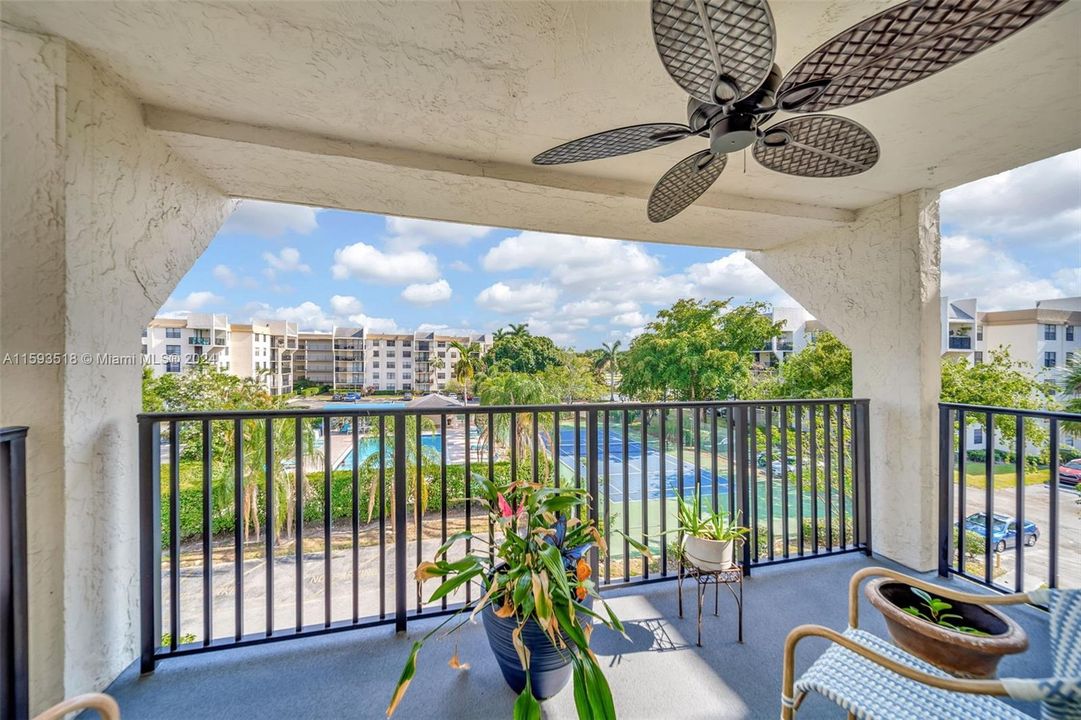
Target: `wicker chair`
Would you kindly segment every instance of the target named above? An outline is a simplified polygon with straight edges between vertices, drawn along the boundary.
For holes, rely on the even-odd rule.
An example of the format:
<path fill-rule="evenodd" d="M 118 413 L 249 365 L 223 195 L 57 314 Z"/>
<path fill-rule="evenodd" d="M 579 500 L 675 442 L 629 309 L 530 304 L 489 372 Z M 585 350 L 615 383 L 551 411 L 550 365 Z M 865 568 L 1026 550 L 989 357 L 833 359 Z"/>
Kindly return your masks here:
<path fill-rule="evenodd" d="M 33 720 L 61 720 L 70 714 L 76 711 L 91 709 L 96 711 L 101 720 L 120 720 L 120 712 L 116 701 L 111 697 L 102 693 L 87 693 L 69 699 L 55 705 L 36 716 Z"/>
<path fill-rule="evenodd" d="M 815 691 L 844 708 L 850 718 L 902 720 L 915 719 L 1002 720 L 1032 718 L 993 696 L 1007 696 L 1020 700 L 1042 702 L 1044 720 L 1081 720 L 1081 590 L 1042 590 L 1011 595 L 980 595 L 958 592 L 884 568 L 874 567 L 861 570 L 851 578 L 849 590 L 849 627 L 843 634 L 817 625 L 803 625 L 791 630 L 785 642 L 782 693 L 782 720 L 793 720 L 806 693 Z M 889 577 L 957 601 L 997 605 L 1030 603 L 1049 606 L 1054 679 L 961 679 L 950 675 L 879 637 L 858 629 L 858 592 L 861 581 L 872 576 Z M 833 643 L 797 681 L 794 677 L 794 653 L 798 641 L 811 635 L 830 639 Z"/>

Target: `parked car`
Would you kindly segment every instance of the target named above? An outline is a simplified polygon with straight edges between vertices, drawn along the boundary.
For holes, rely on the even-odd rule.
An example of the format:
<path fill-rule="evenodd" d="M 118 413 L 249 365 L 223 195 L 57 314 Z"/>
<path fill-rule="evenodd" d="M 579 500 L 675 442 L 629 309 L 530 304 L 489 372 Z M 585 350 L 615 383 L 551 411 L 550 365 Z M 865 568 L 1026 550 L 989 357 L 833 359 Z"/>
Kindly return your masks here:
<path fill-rule="evenodd" d="M 1065 485 L 1076 486 L 1081 482 L 1081 459 L 1076 459 L 1060 465 L 1058 470 L 1060 483 Z"/>
<path fill-rule="evenodd" d="M 343 395 L 343 400 L 347 402 L 358 402 L 361 398 L 361 394 L 354 392 L 350 392 Z"/>
<path fill-rule="evenodd" d="M 994 552 L 1003 552 L 1012 544 L 1017 535 L 1017 522 L 1014 517 L 995 513 L 992 517 L 991 530 L 991 544 Z M 974 532 L 982 536 L 986 531 L 986 513 L 978 512 L 965 517 L 965 530 Z M 1027 548 L 1035 545 L 1039 538 L 1040 532 L 1038 527 L 1033 521 L 1024 521 L 1022 534 L 1024 544 Z"/>

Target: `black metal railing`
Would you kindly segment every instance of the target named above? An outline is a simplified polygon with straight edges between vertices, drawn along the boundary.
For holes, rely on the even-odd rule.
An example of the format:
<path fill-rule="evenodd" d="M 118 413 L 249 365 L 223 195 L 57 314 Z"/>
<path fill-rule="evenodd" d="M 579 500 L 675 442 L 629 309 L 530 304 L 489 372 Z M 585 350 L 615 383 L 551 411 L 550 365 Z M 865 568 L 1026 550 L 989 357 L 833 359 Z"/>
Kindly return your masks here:
<path fill-rule="evenodd" d="M 403 631 L 408 617 L 447 613 L 476 596 L 472 586 L 433 605 L 424 600 L 411 572 L 453 533 L 464 529 L 491 538 L 494 531 L 472 494 L 477 475 L 498 483 L 526 480 L 585 488 L 609 553 L 595 573 L 601 587 L 674 578 L 677 569 L 668 552 L 676 522 L 676 497 L 697 498 L 701 508 L 735 514 L 752 531 L 743 551 L 743 568 L 853 551 L 870 552 L 868 401 L 822 400 L 601 404 L 365 410 L 363 404 L 349 409 L 140 414 L 142 669 L 150 672 L 159 658 L 387 623 Z M 646 557 L 612 530 L 617 528 L 652 549 Z"/>
<path fill-rule="evenodd" d="M 0 428 L 0 717 L 4 720 L 24 720 L 29 717 L 27 561 L 26 510 L 26 463 L 25 442 L 28 428 L 22 427 Z"/>
<path fill-rule="evenodd" d="M 954 574 L 1004 592 L 1028 591 L 1045 584 L 1051 587 L 1077 586 L 1081 581 L 1081 516 L 1073 506 L 1079 501 L 1077 481 L 1072 470 L 1065 466 L 1064 434 L 1081 435 L 1081 414 L 944 403 L 939 404 L 939 575 Z M 1068 568 L 1069 577 L 1063 578 L 1062 569 Z"/>
<path fill-rule="evenodd" d="M 969 336 L 950 335 L 948 338 L 948 345 L 949 349 L 955 349 L 970 350 L 972 347 L 972 338 Z"/>

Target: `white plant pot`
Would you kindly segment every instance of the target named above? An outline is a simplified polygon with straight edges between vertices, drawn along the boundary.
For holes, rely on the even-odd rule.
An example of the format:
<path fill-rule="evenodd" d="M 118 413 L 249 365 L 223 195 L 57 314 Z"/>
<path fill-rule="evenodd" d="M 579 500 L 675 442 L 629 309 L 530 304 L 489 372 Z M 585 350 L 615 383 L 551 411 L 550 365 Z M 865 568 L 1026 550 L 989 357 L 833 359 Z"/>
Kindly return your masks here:
<path fill-rule="evenodd" d="M 701 570 L 710 571 L 728 570 L 734 567 L 734 541 L 720 541 L 694 537 L 685 537 L 684 551 L 688 561 Z"/>

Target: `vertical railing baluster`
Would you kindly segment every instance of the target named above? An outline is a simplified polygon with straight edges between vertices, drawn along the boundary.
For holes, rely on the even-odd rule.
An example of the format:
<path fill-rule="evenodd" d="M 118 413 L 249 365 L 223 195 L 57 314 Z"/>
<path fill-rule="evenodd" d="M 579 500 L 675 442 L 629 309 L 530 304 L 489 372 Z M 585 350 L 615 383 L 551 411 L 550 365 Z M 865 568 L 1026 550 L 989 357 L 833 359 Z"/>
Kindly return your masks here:
<path fill-rule="evenodd" d="M 1015 525 L 1016 529 L 1015 540 L 1015 573 L 1014 592 L 1023 592 L 1024 565 L 1025 489 L 1025 470 L 1027 466 L 1025 455 L 1025 437 L 1024 418 L 1019 413 L 1015 418 Z"/>
<path fill-rule="evenodd" d="M 852 530 L 851 541 L 854 548 L 861 548 L 860 507 L 860 457 L 859 453 L 860 427 L 856 402 L 851 402 L 848 406 L 850 428 L 849 437 L 849 453 L 851 470 L 849 480 L 852 496 L 850 514 L 852 518 Z"/>
<path fill-rule="evenodd" d="M 609 551 L 605 556 L 605 565 L 604 580 L 606 584 L 611 582 L 611 516 L 610 497 L 611 493 L 610 460 L 610 413 L 607 409 L 603 411 L 603 430 L 602 447 L 604 490 L 604 539 Z"/>
<path fill-rule="evenodd" d="M 845 482 L 845 466 L 846 454 L 844 404 L 837 403 L 837 440 L 838 446 L 837 450 L 838 464 L 838 494 L 840 546 L 842 550 L 847 548 L 847 520 L 845 496 L 846 487 Z"/>
<path fill-rule="evenodd" d="M 804 409 L 803 405 L 798 404 L 793 407 L 795 411 L 794 425 L 796 486 L 795 490 L 797 535 L 797 555 L 803 557 L 805 550 L 805 540 L 803 506 L 804 502 L 803 483 L 803 439 L 802 434 Z"/>
<path fill-rule="evenodd" d="M 995 442 L 993 419 L 992 412 L 987 412 L 984 417 L 985 429 L 985 446 L 986 450 L 984 459 L 985 471 L 985 557 L 984 582 L 990 585 L 992 581 L 992 557 L 996 549 L 993 545 L 993 537 L 992 533 L 993 521 L 994 483 L 993 469 Z"/>
<path fill-rule="evenodd" d="M 831 406 L 828 402 L 823 407 L 823 438 L 826 512 L 826 534 L 827 538 L 826 547 L 828 552 L 832 552 L 834 548 L 833 515 L 833 486 L 832 477 L 833 473 L 832 462 L 831 419 Z"/>
<path fill-rule="evenodd" d="M 684 409 L 681 405 L 675 408 L 676 418 L 676 448 L 677 452 L 676 456 L 677 492 L 680 499 L 686 501 L 685 492 L 684 463 L 683 451 L 684 449 Z"/>
<path fill-rule="evenodd" d="M 710 414 L 710 445 L 711 505 L 713 514 L 719 512 L 719 507 L 718 450 L 717 414 L 719 411 L 719 406 L 714 406 L 707 409 Z"/>
<path fill-rule="evenodd" d="M 464 471 L 465 495 L 465 528 L 467 533 L 472 533 L 472 504 L 471 481 L 471 466 L 473 453 L 471 435 L 471 421 L 469 412 L 463 412 L 463 434 L 465 449 Z M 466 583 L 466 603 L 471 602 L 472 589 L 472 583 Z M 466 537 L 466 555 L 472 551 L 472 535 Z"/>
<path fill-rule="evenodd" d="M 629 482 L 628 445 L 629 436 L 628 429 L 628 411 L 623 409 L 621 419 L 621 451 L 622 483 L 622 499 L 623 509 L 622 513 L 624 581 L 628 582 L 630 578 L 630 547 L 628 539 L 630 533 L 629 518 Z"/>
<path fill-rule="evenodd" d="M 641 542 L 647 549 L 649 546 L 649 534 L 648 529 L 649 525 L 648 508 L 649 497 L 648 488 L 648 445 L 647 426 L 648 410 L 643 407 L 640 411 L 640 445 L 638 456 L 641 467 L 641 486 L 640 491 L 641 513 Z M 644 555 L 642 559 L 644 580 L 649 578 L 649 559 Z"/>
<path fill-rule="evenodd" d="M 701 466 L 701 412 L 700 407 L 696 406 L 692 408 L 693 417 L 692 424 L 692 430 L 694 434 L 694 440 L 692 444 L 694 451 L 694 487 L 696 512 L 701 513 L 701 489 L 702 485 Z"/>
<path fill-rule="evenodd" d="M 355 625 L 359 620 L 359 589 L 360 585 L 359 566 L 359 528 L 360 524 L 359 505 L 359 416 L 353 415 L 351 419 L 351 488 L 352 492 L 351 513 L 352 589 L 352 621 Z"/>
<path fill-rule="evenodd" d="M 448 535 L 448 517 L 447 510 L 448 502 L 447 479 L 447 423 L 448 419 L 446 414 L 441 414 L 440 419 L 440 496 L 441 500 L 440 527 L 441 545 L 446 542 Z M 445 595 L 441 600 L 441 610 L 447 610 L 447 599 Z"/>
<path fill-rule="evenodd" d="M 754 437 L 755 429 L 753 423 L 747 422 L 751 406 L 746 405 L 730 406 L 730 411 L 735 413 L 733 431 L 735 447 L 729 445 L 729 452 L 734 454 L 736 498 L 736 506 L 745 526 L 752 513 L 750 500 L 751 486 L 750 472 L 757 472 L 753 465 L 755 456 L 748 450 L 748 432 Z M 755 542 L 755 534 L 753 530 L 751 541 L 742 543 L 742 570 L 744 575 L 749 575 L 752 558 L 752 546 Z M 757 551 L 755 547 L 753 557 L 757 560 Z M 752 528 L 757 527 L 757 522 L 753 522 Z"/>
<path fill-rule="evenodd" d="M 306 487 L 306 479 L 304 474 L 303 453 L 303 418 L 298 417 L 294 419 L 294 470 L 295 486 L 294 497 L 295 534 L 295 630 L 299 633 L 303 628 L 304 582 L 304 550 L 303 546 L 304 530 L 303 520 L 304 512 L 303 506 Z M 329 437 L 324 434 L 324 455 L 328 455 L 330 451 L 329 444 Z"/>
<path fill-rule="evenodd" d="M 211 480 L 212 460 L 211 425 L 209 420 L 205 419 L 201 422 L 202 460 L 202 510 L 203 614 L 203 647 L 209 646 L 213 637 L 213 597 L 212 518 L 212 493 Z"/>
<path fill-rule="evenodd" d="M 169 547 L 170 569 L 170 651 L 176 651 L 181 634 L 180 615 L 180 566 L 179 557 L 180 535 L 180 513 L 179 442 L 180 421 L 173 420 L 169 424 L 169 461 L 170 483 L 169 516 L 170 538 Z"/>
<path fill-rule="evenodd" d="M 750 464 L 750 477 L 749 501 L 750 515 L 749 526 L 751 530 L 751 544 L 753 548 L 753 562 L 759 562 L 759 536 L 760 532 L 759 523 L 758 492 L 758 458 L 757 443 L 758 421 L 758 405 L 749 405 L 747 409 L 747 430 L 750 442 L 748 459 Z"/>
<path fill-rule="evenodd" d="M 586 444 L 587 462 L 588 519 L 595 526 L 599 519 L 598 514 L 599 475 L 597 437 L 598 425 L 597 410 L 588 410 L 587 415 L 587 440 Z M 597 578 L 599 573 L 599 550 L 595 547 L 590 550 L 590 559 L 591 577 Z M 576 413 L 576 428 L 577 424 L 578 413 Z"/>
<path fill-rule="evenodd" d="M 233 422 L 233 464 L 234 540 L 234 640 L 238 642 L 242 639 L 244 627 L 244 567 L 243 525 L 246 520 L 242 514 L 244 489 L 243 484 L 243 476 L 244 464 L 242 419 L 236 418 Z M 175 638 L 176 630 L 172 630 Z"/>
<path fill-rule="evenodd" d="M 667 510 L 666 503 L 668 480 L 666 472 L 667 434 L 667 421 L 668 407 L 662 405 L 659 409 L 659 422 L 658 426 L 659 438 L 659 452 L 658 456 L 659 476 L 659 531 L 661 562 L 661 575 L 665 577 L 668 573 L 667 530 Z"/>
<path fill-rule="evenodd" d="M 818 554 L 820 532 L 818 498 L 818 456 L 817 423 L 818 410 L 816 404 L 812 404 L 808 406 L 809 416 L 809 434 L 811 469 L 811 489 L 810 487 L 812 526 L 812 554 Z"/>
<path fill-rule="evenodd" d="M 541 481 L 539 475 L 539 460 L 540 444 L 539 421 L 538 413 L 534 411 L 531 416 L 532 430 L 532 449 L 531 482 L 539 484 Z"/>
<path fill-rule="evenodd" d="M 378 472 L 379 482 L 378 495 L 379 513 L 378 517 L 379 535 L 379 618 L 384 620 L 386 616 L 386 508 L 386 416 L 380 415 L 378 421 L 379 440 L 377 448 L 378 454 Z"/>
<path fill-rule="evenodd" d="M 273 523 L 276 516 L 275 508 L 274 477 L 274 451 L 273 418 L 267 417 L 264 421 L 264 464 L 265 498 L 264 550 L 265 554 L 266 610 L 266 618 L 265 635 L 270 638 L 273 634 L 274 620 L 274 538 Z"/>
<path fill-rule="evenodd" d="M 965 520 L 967 512 L 966 503 L 966 488 L 967 484 L 966 469 L 966 414 L 965 410 L 959 410 L 957 414 L 958 430 L 958 454 L 957 461 L 958 483 L 957 496 L 958 500 L 957 545 L 957 556 L 958 570 L 962 575 L 967 575 L 967 569 L 965 563 L 965 551 L 967 530 Z"/>
<path fill-rule="evenodd" d="M 770 561 L 774 560 L 775 553 L 774 549 L 776 536 L 774 523 L 775 509 L 775 501 L 773 492 L 774 480 L 773 470 L 774 454 L 772 435 L 773 435 L 773 405 L 766 405 L 765 410 L 765 467 L 766 481 L 765 490 L 767 514 L 767 529 L 768 535 L 767 556 Z"/>
<path fill-rule="evenodd" d="M 4 703 L 11 703 L 13 709 L 25 710 L 24 717 L 29 714 L 29 686 L 24 669 L 28 667 L 28 641 L 29 611 L 26 591 L 28 560 L 25 556 L 27 523 L 25 506 L 26 486 L 25 435 L 10 442 L 2 462 L 12 482 L 0 503 L 12 517 L 11 525 L 4 530 L 15 538 L 4 538 L 15 547 L 23 546 L 24 552 L 5 561 L 11 574 L 11 595 L 5 593 L 0 602 L 4 607 L 4 624 L 11 623 L 11 640 L 5 639 L 5 651 L 2 655 Z M 160 491 L 160 423 L 152 419 L 140 418 L 138 426 L 139 468 L 139 484 L 140 662 L 140 673 L 153 673 L 161 638 L 161 624 Z M 170 550 L 178 540 L 176 533 L 171 531 Z M 171 443 L 171 459 L 176 456 L 177 444 Z M 170 504 L 178 502 L 178 496 L 171 493 Z M 175 563 L 170 574 L 178 574 Z M 170 602 L 178 602 L 174 593 Z M 171 426 L 170 437 L 174 434 Z"/>
<path fill-rule="evenodd" d="M 857 519 L 860 529 L 864 552 L 869 558 L 872 554 L 872 527 L 870 477 L 869 407 L 869 402 L 865 400 L 855 403 L 856 419 L 854 424 L 858 429 L 857 445 L 859 449 L 858 454 L 858 473 L 855 478 L 860 488 L 859 501 L 857 507 Z"/>
<path fill-rule="evenodd" d="M 422 432 L 423 418 L 419 413 L 414 416 L 415 428 L 415 459 L 416 463 L 415 474 L 414 502 L 415 550 L 415 562 L 418 567 L 423 561 L 423 516 L 422 499 L 424 495 L 423 456 L 423 437 Z M 416 614 L 423 614 L 422 582 L 415 581 L 416 593 Z"/>
<path fill-rule="evenodd" d="M 553 413 L 553 481 L 554 487 L 560 487 L 561 442 L 560 414 L 558 410 Z"/>
<path fill-rule="evenodd" d="M 580 490 L 582 486 L 581 477 L 582 453 L 581 432 L 581 417 L 580 412 L 574 411 L 574 432 L 575 436 L 574 443 L 574 487 Z M 580 518 L 581 509 L 579 506 L 578 511 Z"/>
<path fill-rule="evenodd" d="M 517 462 L 518 458 L 517 431 L 517 422 L 518 414 L 512 410 L 509 415 L 509 433 L 510 455 L 510 478 L 512 482 L 517 482 Z"/>
<path fill-rule="evenodd" d="M 324 453 L 324 496 L 323 500 L 324 522 L 324 627 L 330 627 L 332 614 L 332 542 L 331 537 L 332 501 L 332 473 L 331 416 L 323 416 Z M 299 456 L 297 468 L 299 469 Z"/>
<path fill-rule="evenodd" d="M 734 435 L 735 419 L 733 415 L 735 408 L 730 405 L 725 409 L 726 443 L 726 465 L 727 469 L 726 484 L 726 490 L 729 516 L 734 518 L 736 511 L 736 491 L 734 486 L 736 473 L 735 467 L 734 446 L 735 442 Z M 747 518 L 741 518 L 739 522 L 745 522 Z"/>
<path fill-rule="evenodd" d="M 790 535 L 789 524 L 790 520 L 789 507 L 789 473 L 790 469 L 788 451 L 788 420 L 787 405 L 783 404 L 780 407 L 780 436 L 782 472 L 782 535 L 783 547 L 782 554 L 784 558 L 789 558 Z"/>
<path fill-rule="evenodd" d="M 1050 436 L 1049 459 L 1049 470 L 1050 474 L 1049 483 L 1049 522 L 1050 526 L 1049 543 L 1048 587 L 1058 588 L 1058 561 L 1060 520 L 1059 515 L 1059 478 L 1058 474 L 1059 462 L 1059 422 L 1058 418 L 1051 418 L 1049 425 Z"/>
<path fill-rule="evenodd" d="M 938 576 L 947 578 L 953 563 L 953 551 L 954 542 L 952 529 L 953 503 L 954 495 L 953 491 L 952 426 L 952 414 L 948 407 L 940 406 L 938 436 L 939 434 L 939 541 Z"/>
<path fill-rule="evenodd" d="M 407 545 L 408 541 L 407 530 L 407 431 L 404 412 L 394 415 L 393 501 L 394 505 L 394 516 L 393 520 L 395 543 L 394 554 L 395 608 L 395 629 L 397 633 L 406 631 L 407 615 Z"/>
<path fill-rule="evenodd" d="M 493 412 L 489 412 L 487 416 L 488 428 L 488 461 L 487 465 L 488 477 L 488 481 L 492 486 L 496 486 L 494 466 L 495 440 L 494 425 L 495 417 Z M 489 561 L 494 563 L 495 552 L 494 525 L 489 514 L 488 525 L 488 547 Z"/>

